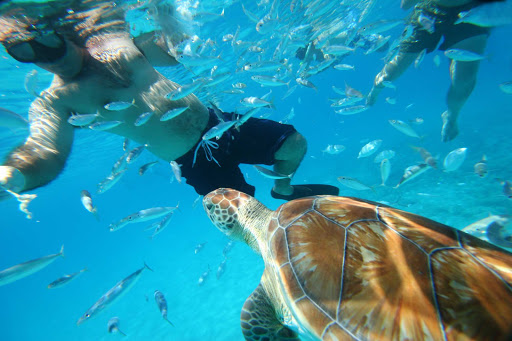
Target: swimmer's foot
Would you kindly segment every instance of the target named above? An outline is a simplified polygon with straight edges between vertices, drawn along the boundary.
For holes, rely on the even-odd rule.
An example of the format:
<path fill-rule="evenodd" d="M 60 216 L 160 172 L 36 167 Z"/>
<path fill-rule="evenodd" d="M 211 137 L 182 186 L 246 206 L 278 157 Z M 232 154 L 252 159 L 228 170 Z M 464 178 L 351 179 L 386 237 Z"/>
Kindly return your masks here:
<path fill-rule="evenodd" d="M 450 111 L 445 111 L 442 115 L 443 124 L 441 134 L 442 140 L 443 142 L 447 142 L 453 140 L 458 134 L 459 133 L 455 117 L 448 112 Z"/>
<path fill-rule="evenodd" d="M 276 199 L 280 199 L 288 201 L 304 197 L 312 196 L 317 195 L 333 195 L 337 196 L 339 193 L 338 187 L 333 186 L 329 185 L 315 184 L 311 184 L 307 185 L 292 185 L 293 189 L 293 193 L 286 195 L 275 192 L 273 188 L 270 195 Z"/>
<path fill-rule="evenodd" d="M 382 87 L 374 86 L 371 90 L 366 99 L 366 106 L 370 106 L 374 105 L 376 101 L 378 96 L 382 90 Z"/>

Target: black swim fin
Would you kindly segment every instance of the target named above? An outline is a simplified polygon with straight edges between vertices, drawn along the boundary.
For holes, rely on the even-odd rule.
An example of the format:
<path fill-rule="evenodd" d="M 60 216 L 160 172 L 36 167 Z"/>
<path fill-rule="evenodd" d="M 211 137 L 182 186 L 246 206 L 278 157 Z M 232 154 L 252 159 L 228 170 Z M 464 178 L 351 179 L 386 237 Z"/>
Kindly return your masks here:
<path fill-rule="evenodd" d="M 284 195 L 277 193 L 273 190 L 271 192 L 271 196 L 276 199 L 280 199 L 289 201 L 292 200 L 304 197 L 319 195 L 332 195 L 336 196 L 339 195 L 339 188 L 335 186 L 319 184 L 311 184 L 307 185 L 291 185 L 294 189 L 293 193 L 289 195 Z"/>

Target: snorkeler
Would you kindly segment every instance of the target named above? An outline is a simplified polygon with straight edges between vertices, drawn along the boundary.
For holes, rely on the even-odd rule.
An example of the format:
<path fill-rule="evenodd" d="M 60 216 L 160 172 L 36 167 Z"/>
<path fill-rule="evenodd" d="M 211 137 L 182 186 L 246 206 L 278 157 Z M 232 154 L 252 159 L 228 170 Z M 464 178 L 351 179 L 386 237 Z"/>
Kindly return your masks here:
<path fill-rule="evenodd" d="M 488 28 L 465 23 L 455 24 L 459 13 L 470 9 L 481 4 L 481 1 L 471 0 L 426 0 L 422 1 L 416 0 L 401 0 L 401 7 L 406 10 L 415 5 L 414 9 L 408 20 L 404 34 L 410 35 L 400 42 L 398 54 L 388 62 L 375 78 L 374 85 L 367 98 L 367 105 L 373 105 L 384 86 L 385 82 L 390 82 L 398 78 L 418 57 L 425 49 L 427 53 L 434 51 L 440 42 L 438 49 L 444 51 L 448 49 L 461 49 L 479 54 L 483 54 L 490 31 Z M 463 106 L 475 87 L 479 61 L 458 61 L 452 58 L 450 66 L 450 74 L 451 82 L 446 99 L 447 109 L 442 115 L 443 124 L 441 133 L 443 143 L 452 140 L 458 135 L 457 119 Z"/>
<path fill-rule="evenodd" d="M 285 176 L 276 179 L 271 194 L 274 198 L 289 200 L 305 196 L 324 194 L 338 195 L 338 187 L 326 185 L 291 185 L 291 178 L 299 166 L 306 152 L 307 146 L 305 138 L 292 126 L 268 120 L 251 118 L 238 129 L 229 129 L 211 148 L 201 148 L 203 134 L 221 122 L 214 110 L 206 107 L 192 94 L 178 100 L 171 100 L 165 96 L 180 86 L 161 75 L 153 66 L 178 65 L 175 58 L 167 53 L 170 44 L 177 44 L 186 37 L 178 31 L 172 32 L 172 37 L 157 33 L 149 33 L 133 38 L 129 32 L 122 7 L 111 2 L 91 1 L 64 1 L 17 8 L 15 4 L 4 10 L 0 20 L 0 40 L 10 55 L 20 62 L 32 63 L 54 74 L 53 83 L 29 106 L 30 134 L 26 141 L 11 152 L 0 170 L 0 186 L 15 192 L 30 190 L 47 184 L 56 178 L 63 169 L 71 150 L 75 127 L 67 122 L 73 113 L 86 114 L 97 113 L 96 124 L 114 126 L 107 131 L 123 136 L 143 145 L 158 158 L 182 164 L 182 174 L 198 193 L 203 195 L 220 187 L 229 187 L 254 195 L 256 188 L 248 184 L 239 168 L 240 163 L 274 165 L 274 171 Z M 173 108 L 189 108 L 173 119 L 161 123 L 160 118 Z M 134 123 L 141 113 L 153 112 L 153 117 L 143 125 L 135 127 Z M 161 7 L 155 6 L 155 10 L 172 21 L 173 9 L 169 6 Z M 225 119 L 232 119 L 231 114 L 223 113 Z"/>

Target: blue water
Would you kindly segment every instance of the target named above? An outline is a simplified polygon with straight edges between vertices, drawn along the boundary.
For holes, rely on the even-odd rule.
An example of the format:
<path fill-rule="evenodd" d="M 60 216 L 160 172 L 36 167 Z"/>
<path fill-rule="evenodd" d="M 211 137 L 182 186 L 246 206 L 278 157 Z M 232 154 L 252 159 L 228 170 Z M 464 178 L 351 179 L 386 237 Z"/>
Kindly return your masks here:
<path fill-rule="evenodd" d="M 246 298 L 258 284 L 263 268 L 262 260 L 245 245 L 237 244 L 229 254 L 226 271 L 220 278 L 216 278 L 217 267 L 223 259 L 222 251 L 228 240 L 208 220 L 200 205 L 191 207 L 197 195 L 190 186 L 169 181 L 173 175 L 164 161 L 142 176 L 137 175 L 138 166 L 157 159 L 146 151 L 112 190 L 96 195 L 96 185 L 108 175 L 112 165 L 123 152 L 121 147 L 123 138 L 102 132 L 78 130 L 66 168 L 55 182 L 32 192 L 38 196 L 29 206 L 34 218 L 27 220 L 14 199 L 0 204 L 0 269 L 56 252 L 64 245 L 66 255 L 38 273 L 0 288 L 0 341 L 41 340 L 110 340 L 121 336 L 107 334 L 107 320 L 117 315 L 128 340 L 242 340 L 239 322 L 240 310 Z M 375 75 L 383 66 L 383 53 L 364 55 L 360 49 L 342 61 L 356 66 L 356 71 L 338 71 L 331 68 L 310 78 L 319 91 L 300 87 L 289 97 L 282 101 L 286 88 L 272 88 L 276 107 L 269 119 L 280 120 L 294 108 L 295 116 L 290 123 L 308 139 L 308 151 L 293 183 L 323 183 L 339 185 L 336 178 L 341 175 L 353 177 L 369 185 L 380 185 L 379 165 L 373 162 L 373 158 L 357 159 L 359 149 L 370 140 L 383 139 L 381 150 L 390 149 L 396 151 L 388 184 L 397 185 L 405 168 L 422 160 L 408 145 L 421 144 L 437 157 L 440 164 L 447 153 L 459 147 L 467 148 L 467 159 L 457 171 L 448 173 L 433 169 L 396 190 L 380 186 L 373 191 L 357 191 L 340 186 L 342 195 L 387 202 L 398 208 L 407 210 L 455 227 L 461 228 L 490 214 L 512 214 L 512 202 L 504 196 L 497 178 L 511 179 L 511 157 L 512 95 L 501 92 L 497 84 L 512 80 L 512 26 L 493 29 L 485 53 L 489 57 L 481 63 L 477 86 L 460 115 L 460 134 L 453 142 L 440 142 L 441 114 L 445 109 L 445 94 L 449 85 L 448 61 L 439 51 L 429 54 L 418 69 L 412 67 L 395 83 L 397 90 L 385 89 L 374 107 L 365 112 L 351 116 L 335 115 L 328 99 L 337 97 L 330 86 L 344 87 L 344 81 L 365 93 L 369 91 Z M 247 84 L 246 96 L 262 96 L 268 91 L 250 80 L 246 74 L 235 73 L 237 56 L 233 56 L 229 43 L 222 43 L 222 36 L 241 27 L 239 40 L 254 41 L 270 38 L 259 35 L 242 11 L 240 2 L 211 2 L 216 12 L 225 7 L 225 17 L 195 29 L 200 38 L 215 40 L 222 52 L 225 67 L 234 73 L 221 87 L 231 89 L 231 83 L 242 81 Z M 3 51 L 0 55 L 0 106 L 26 116 L 32 97 L 23 88 L 24 77 L 35 66 L 16 62 Z M 145 223 L 129 225 L 116 233 L 108 232 L 108 225 L 133 212 L 155 206 L 175 206 L 179 201 L 180 207 L 168 228 L 151 240 Z M 144 271 L 140 279 L 126 295 L 92 319 L 77 327 L 75 322 L 102 295 L 122 279 L 141 267 L 145 261 L 155 272 Z M 283 202 L 271 198 L 269 193 L 273 183 L 248 166 L 241 166 L 249 182 L 257 187 L 256 197 L 273 210 Z M 420 141 L 402 134 L 389 125 L 388 119 L 410 120 L 416 117 L 424 117 L 424 125 L 414 127 L 424 138 Z M 366 21 L 406 17 L 394 1 L 380 1 Z M 2 157 L 25 138 L 22 134 L 1 130 L 0 135 L 0 153 Z M 49 290 L 46 285 L 64 274 L 75 272 L 85 267 L 90 270 L 65 287 Z M 153 298 L 153 292 L 158 289 L 166 296 L 169 306 L 168 316 L 175 328 L 162 320 Z M 99 223 L 80 203 L 80 190 L 91 191 L 100 216 Z M 181 69 L 159 68 L 160 72 L 179 83 L 188 83 L 193 76 Z M 488 157 L 489 175 L 483 179 L 473 174 L 473 166 L 484 154 Z M 226 95 L 218 99 L 224 111 L 239 109 L 239 96 Z M 322 153 L 328 144 L 343 144 L 347 149 L 336 156 Z M 52 75 L 38 68 L 41 89 L 49 84 Z M 280 40 L 276 38 L 261 44 L 271 49 L 264 56 L 270 56 Z M 261 17 L 266 11 L 247 1 L 246 7 Z M 198 279 L 209 266 L 212 270 L 204 285 L 198 286 Z M 398 37 L 404 27 L 400 26 L 386 33 Z M 441 66 L 435 67 L 432 57 L 441 54 Z M 194 254 L 195 245 L 208 242 L 201 252 Z M 396 97 L 397 105 L 391 105 L 384 101 L 385 97 Z M 144 18 L 135 18 L 140 29 L 145 23 Z M 291 55 L 286 56 L 296 65 L 300 62 Z"/>

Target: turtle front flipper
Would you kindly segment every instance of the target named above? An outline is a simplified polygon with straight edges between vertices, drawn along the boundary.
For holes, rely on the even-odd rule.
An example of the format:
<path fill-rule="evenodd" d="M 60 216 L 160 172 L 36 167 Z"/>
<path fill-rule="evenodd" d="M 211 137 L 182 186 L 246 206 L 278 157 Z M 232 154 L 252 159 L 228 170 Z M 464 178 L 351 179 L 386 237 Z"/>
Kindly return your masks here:
<path fill-rule="evenodd" d="M 282 324 L 278 319 L 273 305 L 260 283 L 260 284 L 246 300 L 242 309 L 241 316 L 241 325 L 245 340 L 252 341 L 274 340 L 277 341 L 291 341 L 300 340 L 297 333 Z"/>

